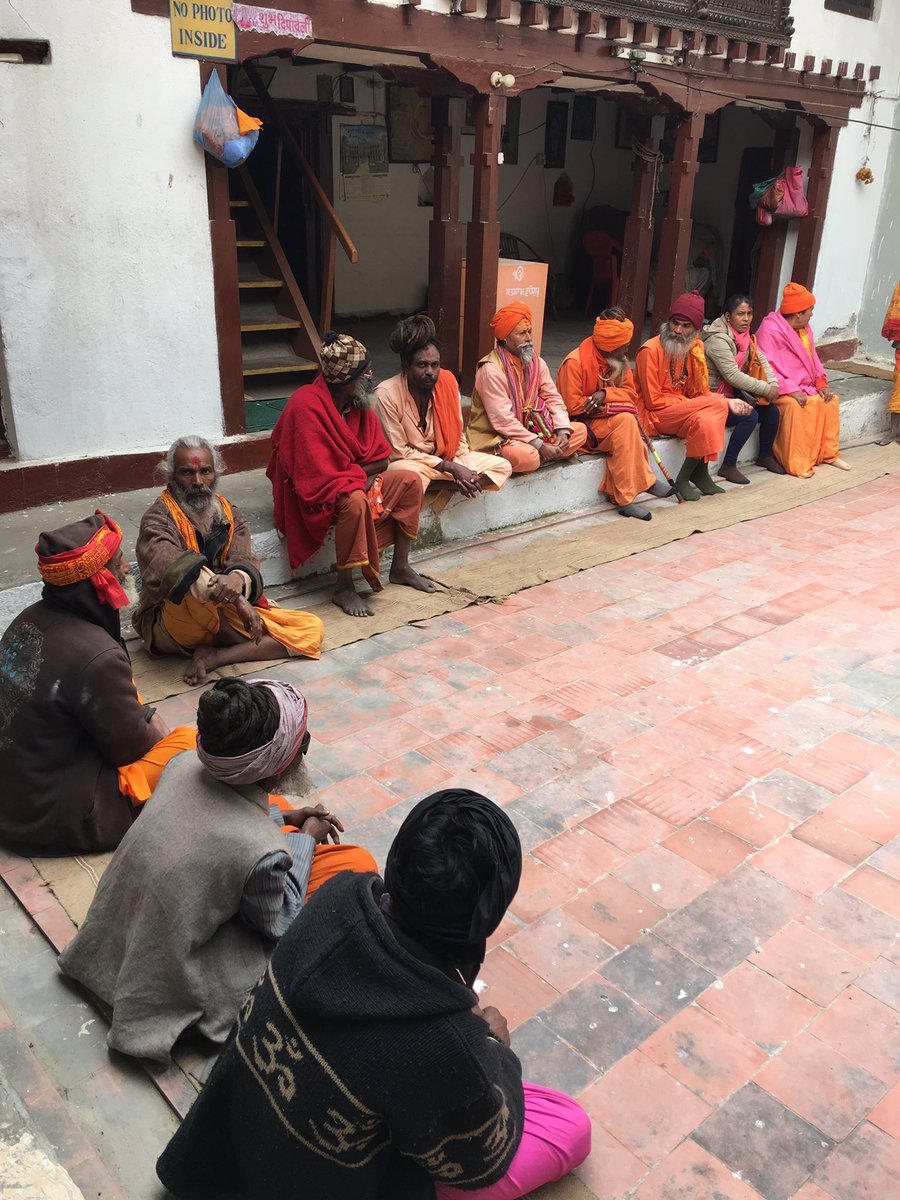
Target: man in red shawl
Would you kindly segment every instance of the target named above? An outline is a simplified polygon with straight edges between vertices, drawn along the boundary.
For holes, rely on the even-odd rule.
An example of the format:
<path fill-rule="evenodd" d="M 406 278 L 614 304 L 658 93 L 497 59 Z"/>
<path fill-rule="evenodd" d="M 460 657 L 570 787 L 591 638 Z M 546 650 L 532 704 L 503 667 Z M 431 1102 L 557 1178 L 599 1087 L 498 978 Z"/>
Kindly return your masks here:
<path fill-rule="evenodd" d="M 710 478 L 708 463 L 717 459 L 724 446 L 724 434 L 729 408 L 724 396 L 711 393 L 703 345 L 698 335 L 704 321 L 705 304 L 699 293 L 690 291 L 673 302 L 668 321 L 663 323 L 658 336 L 648 340 L 637 353 L 635 367 L 643 426 L 651 436 L 661 434 L 678 436 L 685 440 L 685 461 L 675 480 L 676 487 L 685 500 L 696 501 L 703 495 L 713 495 L 725 491 Z"/>
<path fill-rule="evenodd" d="M 377 385 L 375 395 L 379 413 L 391 450 L 392 461 L 388 470 L 411 470 L 421 475 L 425 485 L 441 489 L 433 503 L 436 512 L 440 512 L 455 491 L 469 499 L 486 490 L 497 491 L 510 476 L 511 464 L 502 457 L 470 451 L 464 435 L 459 386 L 453 373 L 441 367 L 441 347 L 432 318 L 423 313 L 400 320 L 390 340 L 390 348 L 401 357 L 401 372 Z"/>
<path fill-rule="evenodd" d="M 129 571 L 121 553 L 122 530 L 100 510 L 95 515 L 57 530 L 41 534 L 36 547 L 39 571 L 45 583 L 41 599 L 14 618 L 0 644 L 0 839 L 26 853 L 67 855 L 110 850 L 118 845 L 172 757 L 196 745 L 196 731 L 182 726 L 170 732 L 154 710 L 142 703 L 134 685 L 130 661 L 121 636 L 119 610 L 129 602 L 122 585 Z"/>
<path fill-rule="evenodd" d="M 585 451 L 607 454 L 606 472 L 598 490 L 607 496 L 622 516 L 651 520 L 650 510 L 632 502 L 642 491 L 660 497 L 672 494 L 671 486 L 657 480 L 650 466 L 637 415 L 638 398 L 633 375 L 626 356 L 626 350 L 633 336 L 634 326 L 620 307 L 606 309 L 596 320 L 593 333 L 565 358 L 557 375 L 557 385 L 570 415 L 579 419 L 589 429 Z"/>
<path fill-rule="evenodd" d="M 422 477 L 408 470 L 387 471 L 391 452 L 370 399 L 373 389 L 371 366 L 365 347 L 351 336 L 327 333 L 323 342 L 321 375 L 292 394 L 272 433 L 272 452 L 266 472 L 273 485 L 275 526 L 286 539 L 291 567 L 296 568 L 320 549 L 332 524 L 335 528 L 337 583 L 332 602 L 351 616 L 366 617 L 374 612 L 356 590 L 352 572 L 357 566 L 373 592 L 382 591 L 378 551 L 393 543 L 394 549 L 389 581 L 429 592 L 436 590 L 434 583 L 415 572 L 409 562 L 410 547 L 417 534 L 424 489 Z"/>
<path fill-rule="evenodd" d="M 569 458 L 584 448 L 588 432 L 583 424 L 571 421 L 545 361 L 534 355 L 532 311 L 525 303 L 516 302 L 499 309 L 492 319 L 491 327 L 496 339 L 495 348 L 478 364 L 467 431 L 468 444 L 473 451 L 499 455 L 511 463 L 513 473 L 531 473 L 544 463 Z"/>

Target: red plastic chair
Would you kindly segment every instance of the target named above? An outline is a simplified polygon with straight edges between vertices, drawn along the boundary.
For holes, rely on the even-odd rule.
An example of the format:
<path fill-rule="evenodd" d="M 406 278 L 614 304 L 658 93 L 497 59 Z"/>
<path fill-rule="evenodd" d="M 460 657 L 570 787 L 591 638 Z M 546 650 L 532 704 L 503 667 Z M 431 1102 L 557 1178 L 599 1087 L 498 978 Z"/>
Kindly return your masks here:
<path fill-rule="evenodd" d="M 620 267 L 623 251 L 621 243 L 603 231 L 596 230 L 587 232 L 583 238 L 583 248 L 592 260 L 592 276 L 585 304 L 584 317 L 588 318 L 594 293 L 598 285 L 606 285 L 609 289 L 609 304 L 614 307 L 618 302 L 620 279 Z"/>

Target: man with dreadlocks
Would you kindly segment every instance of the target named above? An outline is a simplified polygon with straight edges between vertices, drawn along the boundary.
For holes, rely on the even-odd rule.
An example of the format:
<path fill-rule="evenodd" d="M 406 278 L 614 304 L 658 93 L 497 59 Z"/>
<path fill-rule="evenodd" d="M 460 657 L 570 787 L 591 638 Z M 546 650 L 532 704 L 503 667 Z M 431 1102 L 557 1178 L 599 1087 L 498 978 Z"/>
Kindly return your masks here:
<path fill-rule="evenodd" d="M 519 837 L 506 812 L 478 793 L 456 789 L 434 793 L 415 806 L 401 826 L 388 853 L 384 876 L 343 873 L 322 887 L 283 937 L 264 974 L 241 1008 L 236 1030 L 198 1099 L 156 1165 L 163 1184 L 180 1200 L 209 1200 L 231 1196 L 254 1200 L 293 1196 L 339 1200 L 515 1200 L 573 1170 L 590 1152 L 590 1120 L 577 1103 L 560 1092 L 522 1081 L 520 1061 L 510 1048 L 506 1022 L 495 1007 L 481 1008 L 473 986 L 485 955 L 486 940 L 498 926 L 519 885 L 522 861 Z"/>
<path fill-rule="evenodd" d="M 223 467 L 217 453 L 203 437 L 191 436 L 179 438 L 170 448 L 160 470 L 168 485 L 142 518 L 136 552 L 142 587 L 133 623 L 150 653 L 193 655 L 184 680 L 193 685 L 201 683 L 211 671 L 228 664 L 275 659 L 293 655 L 318 659 L 325 630 L 320 619 L 311 613 L 277 607 L 265 598 L 259 561 L 252 550 L 249 525 L 240 510 L 215 490 Z"/>
<path fill-rule="evenodd" d="M 390 339 L 390 347 L 400 358 L 402 372 L 376 386 L 375 396 L 385 433 L 391 448 L 390 470 L 414 471 L 422 476 L 425 486 L 433 485 L 444 490 L 433 507 L 439 512 L 455 490 L 468 499 L 485 490 L 497 491 L 510 476 L 511 464 L 501 457 L 470 450 L 464 435 L 459 389 L 454 375 L 441 367 L 441 347 L 432 319 L 424 313 L 400 321 Z"/>
<path fill-rule="evenodd" d="M 478 363 L 467 432 L 468 444 L 473 451 L 499 455 L 508 461 L 516 474 L 536 471 L 543 463 L 569 458 L 584 448 L 588 432 L 582 423 L 571 420 L 544 360 L 534 354 L 532 309 L 524 303 L 514 302 L 498 310 L 490 322 L 496 341 L 494 349 Z"/>
<path fill-rule="evenodd" d="M 354 617 L 373 616 L 373 611 L 356 589 L 352 572 L 358 567 L 373 593 L 381 591 L 379 550 L 394 544 L 389 581 L 427 592 L 436 591 L 434 582 L 418 574 L 409 563 L 410 547 L 417 534 L 424 487 L 421 476 L 409 470 L 387 471 L 391 451 L 370 400 L 373 389 L 371 365 L 365 346 L 351 336 L 326 333 L 321 353 L 322 372 L 312 383 L 300 387 L 289 400 L 272 433 L 272 450 L 267 470 L 273 489 L 275 527 L 286 540 L 291 568 L 295 569 L 321 549 L 331 525 L 335 530 L 337 584 L 331 600 L 345 612 Z"/>
<path fill-rule="evenodd" d="M 35 548 L 44 585 L 41 599 L 14 618 L 0 644 L 0 840 L 25 853 L 69 855 L 113 849 L 125 835 L 170 758 L 194 746 L 195 732 L 182 726 L 170 732 L 151 706 L 144 706 L 135 689 L 131 665 L 121 634 L 119 610 L 129 603 L 123 586 L 129 570 L 121 551 L 122 531 L 99 509 L 93 516 L 41 535 Z"/>
<path fill-rule="evenodd" d="M 141 818 L 127 834 L 103 874 L 83 924 L 60 958 L 60 968 L 112 1007 L 109 1047 L 126 1054 L 166 1062 L 177 1038 L 189 1028 L 218 1044 L 226 1039 L 245 994 L 264 970 L 272 942 L 282 936 L 322 882 L 343 871 L 373 872 L 378 868 L 368 851 L 340 843 L 341 820 L 321 805 L 292 809 L 284 796 L 271 794 L 308 747 L 306 701 L 291 685 L 272 680 L 220 680 L 200 697 L 197 713 L 197 752 L 182 755 L 168 766 Z"/>
<path fill-rule="evenodd" d="M 685 460 L 675 480 L 675 485 L 685 501 L 698 501 L 702 495 L 713 495 L 725 491 L 710 478 L 708 463 L 717 459 L 724 446 L 724 433 L 730 407 L 723 395 L 710 393 L 707 363 L 699 334 L 704 322 L 704 300 L 696 291 L 681 296 L 673 303 L 668 321 L 664 322 L 657 337 L 649 339 L 637 352 L 635 367 L 640 402 L 640 415 L 646 431 L 652 436 L 659 434 L 679 436 L 685 440 Z"/>
<path fill-rule="evenodd" d="M 597 317 L 592 334 L 565 358 L 557 375 L 557 385 L 570 414 L 586 425 L 589 434 L 585 451 L 606 454 L 606 471 L 598 491 L 609 498 L 623 516 L 649 521 L 652 515 L 648 509 L 633 502 L 642 491 L 661 498 L 672 494 L 671 486 L 657 480 L 650 467 L 637 413 L 638 398 L 633 375 L 626 354 L 634 332 L 634 326 L 621 308 L 615 307 L 606 310 Z"/>

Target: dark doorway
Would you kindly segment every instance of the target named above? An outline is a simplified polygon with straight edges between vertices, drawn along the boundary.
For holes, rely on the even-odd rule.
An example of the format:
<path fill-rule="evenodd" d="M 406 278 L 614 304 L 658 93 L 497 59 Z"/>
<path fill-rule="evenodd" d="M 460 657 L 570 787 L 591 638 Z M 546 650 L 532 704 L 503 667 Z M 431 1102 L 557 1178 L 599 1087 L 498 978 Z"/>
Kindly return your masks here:
<path fill-rule="evenodd" d="M 727 274 L 726 297 L 737 293 L 752 294 L 752 285 L 756 271 L 757 259 L 756 247 L 760 229 L 756 221 L 755 210 L 750 207 L 748 201 L 754 185 L 770 177 L 772 172 L 772 150 L 770 146 L 762 147 L 749 147 L 743 152 L 735 200 L 735 216 Z"/>

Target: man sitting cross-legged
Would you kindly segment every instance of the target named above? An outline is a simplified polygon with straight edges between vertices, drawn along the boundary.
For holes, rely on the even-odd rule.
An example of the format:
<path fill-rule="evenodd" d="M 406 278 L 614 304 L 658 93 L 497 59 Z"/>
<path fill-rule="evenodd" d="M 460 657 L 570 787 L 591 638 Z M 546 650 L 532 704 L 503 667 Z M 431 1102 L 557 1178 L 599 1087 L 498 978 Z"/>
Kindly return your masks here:
<path fill-rule="evenodd" d="M 459 389 L 454 374 L 441 368 L 441 347 L 432 321 L 425 313 L 399 321 L 390 341 L 391 349 L 400 356 L 402 369 L 400 373 L 376 386 L 375 395 L 384 430 L 391 447 L 391 470 L 417 471 L 427 485 L 433 484 L 444 489 L 444 495 L 434 507 L 439 512 L 454 490 L 469 499 L 484 490 L 498 490 L 509 477 L 512 465 L 503 458 L 470 450 L 464 436 Z"/>
<path fill-rule="evenodd" d="M 365 347 L 351 336 L 326 333 L 321 353 L 322 373 L 293 394 L 272 432 L 272 451 L 266 472 L 273 486 L 275 526 L 286 540 L 291 568 L 296 568 L 321 549 L 331 524 L 335 527 L 337 583 L 332 602 L 353 617 L 373 616 L 372 610 L 356 589 L 352 573 L 357 566 L 373 592 L 381 591 L 379 551 L 394 543 L 389 581 L 427 592 L 437 590 L 434 583 L 417 573 L 409 563 L 410 546 L 417 534 L 424 489 L 422 476 L 408 470 L 387 471 L 391 451 L 370 400 L 373 390 L 371 366 Z"/>
<path fill-rule="evenodd" d="M 520 840 L 507 814 L 483 796 L 467 790 L 449 790 L 425 798 L 407 815 L 389 851 L 383 880 L 376 875 L 343 874 L 322 887 L 282 939 L 264 974 L 240 1010 L 236 1032 L 156 1167 L 163 1184 L 179 1200 L 306 1198 L 313 1200 L 444 1200 L 473 1195 L 481 1200 L 516 1200 L 579 1166 L 590 1150 L 591 1121 L 576 1102 L 560 1092 L 523 1081 L 504 1018 L 493 1006 L 481 1008 L 473 986 L 485 954 L 485 940 L 497 928 L 517 889 L 521 871 Z"/>
<path fill-rule="evenodd" d="M 673 494 L 669 484 L 658 481 L 650 467 L 637 415 L 638 396 L 626 353 L 635 329 L 622 308 L 614 307 L 604 311 L 596 320 L 592 336 L 586 339 L 564 359 L 557 375 L 557 385 L 570 414 L 586 425 L 589 434 L 584 450 L 606 454 L 606 472 L 598 490 L 607 496 L 623 516 L 651 520 L 651 511 L 633 502 L 641 491 L 661 498 Z"/>
<path fill-rule="evenodd" d="M 264 971 L 272 943 L 283 935 L 318 886 L 341 871 L 372 872 L 378 868 L 370 854 L 360 847 L 339 845 L 342 823 L 323 807 L 292 809 L 284 796 L 269 795 L 308 746 L 307 709 L 303 696 L 287 683 L 265 680 L 222 680 L 200 697 L 197 752 L 182 755 L 167 767 L 139 822 L 128 833 L 103 874 L 83 925 L 60 959 L 61 970 L 84 985 L 113 1009 L 108 1044 L 122 1053 L 166 1062 L 179 1035 L 191 1030 L 217 1043 L 225 1041 L 246 993 Z"/>
<path fill-rule="evenodd" d="M 675 480 L 676 487 L 685 500 L 696 501 L 703 496 L 724 492 L 710 477 L 708 463 L 717 459 L 724 446 L 724 430 L 729 411 L 728 403 L 724 396 L 710 393 L 708 372 L 702 342 L 698 336 L 704 320 L 704 300 L 697 292 L 681 295 L 673 304 L 668 321 L 663 324 L 659 335 L 647 341 L 637 353 L 635 367 L 643 424 L 649 435 L 667 434 L 685 439 L 685 461 Z"/>
<path fill-rule="evenodd" d="M 129 603 L 123 586 L 129 570 L 121 551 L 122 533 L 118 526 L 99 510 L 93 516 L 56 530 L 42 533 L 37 543 L 38 569 L 44 581 L 42 598 L 15 617 L 0 642 L 0 840 L 25 853 L 67 855 L 112 850 L 127 832 L 170 758 L 195 745 L 195 730 L 181 726 L 170 732 L 152 708 L 143 704 L 135 688 L 130 660 L 121 636 L 119 610 Z"/>
<path fill-rule="evenodd" d="M 215 491 L 222 470 L 217 454 L 205 439 L 194 436 L 181 438 L 172 445 L 162 466 L 168 486 L 142 517 L 136 552 L 142 588 L 133 624 L 151 654 L 194 654 L 184 677 L 189 684 L 200 684 L 209 672 L 227 664 L 276 659 L 290 654 L 318 659 L 324 632 L 321 620 L 310 613 L 273 606 L 263 595 L 259 561 L 252 552 L 250 530 L 241 512 Z"/>
<path fill-rule="evenodd" d="M 588 432 L 583 424 L 571 421 L 544 359 L 534 355 L 532 311 L 525 303 L 516 302 L 499 309 L 490 322 L 496 341 L 495 349 L 479 362 L 476 373 L 467 436 L 468 444 L 473 451 L 499 454 L 509 462 L 515 474 L 535 472 L 543 463 L 569 458 L 584 448 Z"/>

